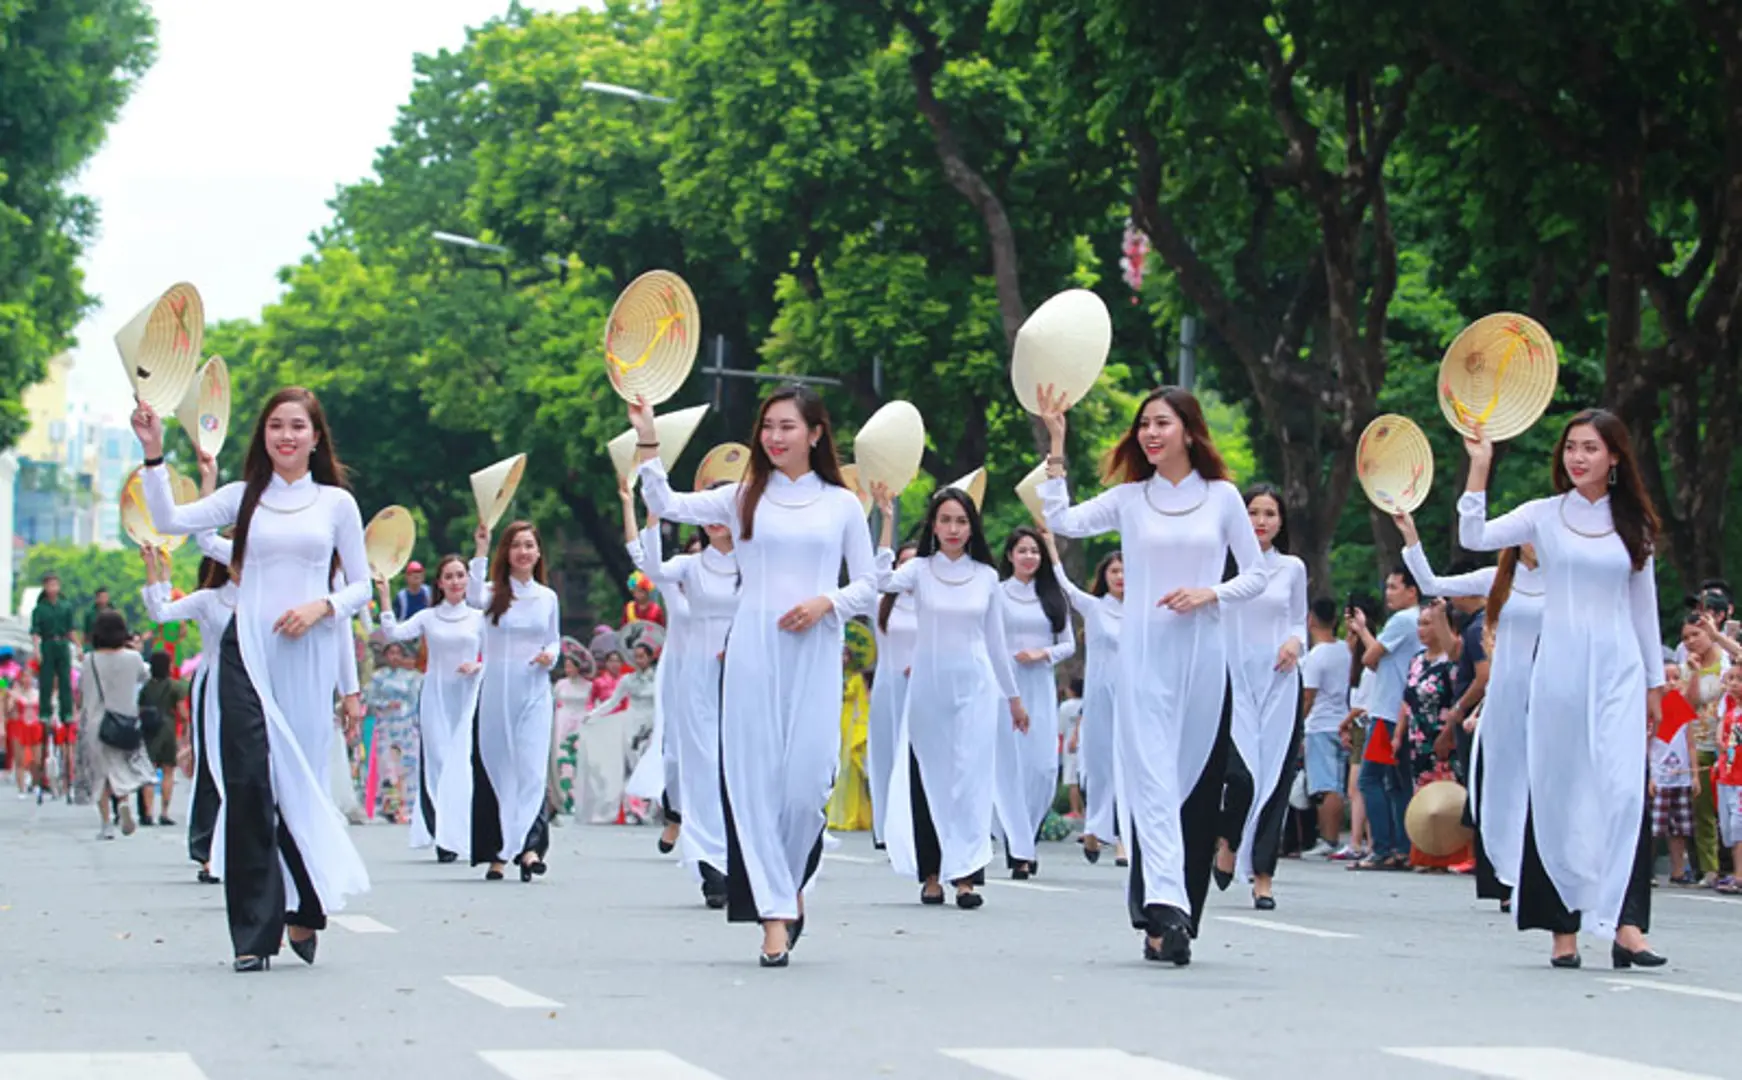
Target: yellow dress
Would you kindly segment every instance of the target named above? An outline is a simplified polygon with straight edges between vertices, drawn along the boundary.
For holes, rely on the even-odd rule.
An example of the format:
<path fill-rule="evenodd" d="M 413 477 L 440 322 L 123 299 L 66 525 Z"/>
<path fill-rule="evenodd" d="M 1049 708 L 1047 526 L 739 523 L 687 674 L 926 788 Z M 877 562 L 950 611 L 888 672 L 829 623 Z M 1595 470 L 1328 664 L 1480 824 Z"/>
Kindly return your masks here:
<path fill-rule="evenodd" d="M 828 805 L 828 827 L 836 831 L 863 831 L 871 829 L 872 815 L 865 761 L 868 736 L 869 696 L 862 673 L 848 675 L 844 688 L 841 718 L 841 755 L 833 793 Z"/>

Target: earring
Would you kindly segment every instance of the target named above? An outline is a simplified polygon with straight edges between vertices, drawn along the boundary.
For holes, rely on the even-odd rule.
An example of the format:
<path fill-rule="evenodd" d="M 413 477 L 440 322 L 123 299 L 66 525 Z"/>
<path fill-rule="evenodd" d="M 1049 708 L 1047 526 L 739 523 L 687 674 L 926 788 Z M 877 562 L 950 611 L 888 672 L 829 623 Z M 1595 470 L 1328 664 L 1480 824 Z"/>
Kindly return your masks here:
<path fill-rule="evenodd" d="M 1608 475 L 1608 484 L 1611 488 L 1616 485 L 1618 478 L 1618 470 L 1616 466 L 1612 466 Z"/>

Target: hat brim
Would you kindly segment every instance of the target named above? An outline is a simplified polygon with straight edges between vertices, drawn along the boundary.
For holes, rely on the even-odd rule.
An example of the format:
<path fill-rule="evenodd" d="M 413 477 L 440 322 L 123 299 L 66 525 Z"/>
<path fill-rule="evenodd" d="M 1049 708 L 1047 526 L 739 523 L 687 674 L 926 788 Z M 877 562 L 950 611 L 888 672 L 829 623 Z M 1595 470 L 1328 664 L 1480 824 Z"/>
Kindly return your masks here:
<path fill-rule="evenodd" d="M 1478 421 L 1491 440 L 1504 441 L 1517 437 L 1536 423 L 1551 403 L 1558 380 L 1558 354 L 1552 337 L 1540 323 L 1519 313 L 1501 312 L 1480 318 L 1461 331 L 1442 356 L 1436 389 L 1443 416 L 1462 435 L 1473 438 Z"/>
<path fill-rule="evenodd" d="M 1053 296 L 1033 312 L 1019 330 L 1012 351 L 1010 376 L 1017 398 L 1026 410 L 1037 415 L 1041 410 L 1037 392 L 1045 385 L 1065 396 L 1067 409 L 1084 398 L 1093 388 L 1102 371 L 1111 348 L 1112 330 L 1110 315 L 1104 301 L 1090 290 L 1070 289 Z"/>
<path fill-rule="evenodd" d="M 622 398 L 633 403 L 638 397 L 655 406 L 673 397 L 689 376 L 701 339 L 700 309 L 690 288 L 677 273 L 654 269 L 635 279 L 619 296 L 608 318 L 604 339 L 605 368 L 612 387 Z"/>
<path fill-rule="evenodd" d="M 1385 513 L 1413 512 L 1425 502 L 1433 480 L 1433 461 L 1431 448 L 1424 433 L 1411 419 L 1395 414 L 1386 414 L 1375 418 L 1364 430 L 1357 446 L 1356 461 L 1358 478 L 1370 502 Z"/>

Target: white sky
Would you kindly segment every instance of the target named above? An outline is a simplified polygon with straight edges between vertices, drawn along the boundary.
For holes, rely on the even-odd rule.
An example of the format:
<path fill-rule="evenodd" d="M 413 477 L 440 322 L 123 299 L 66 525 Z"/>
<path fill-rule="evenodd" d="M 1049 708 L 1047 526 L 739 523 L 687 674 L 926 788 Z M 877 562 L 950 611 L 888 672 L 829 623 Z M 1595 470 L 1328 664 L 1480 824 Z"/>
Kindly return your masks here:
<path fill-rule="evenodd" d="M 155 0 L 150 4 L 158 20 L 158 56 L 76 186 L 99 202 L 102 230 L 83 261 L 87 289 L 102 301 L 78 328 L 72 389 L 99 413 L 123 414 L 131 405 L 131 393 L 111 340 L 117 328 L 171 284 L 185 279 L 200 288 L 208 321 L 255 315 L 280 292 L 275 273 L 309 251 L 308 236 L 331 217 L 326 204 L 337 188 L 367 174 L 413 84 L 412 56 L 463 45 L 466 30 L 508 10 L 509 0 Z M 532 3 L 542 9 L 581 5 Z"/>

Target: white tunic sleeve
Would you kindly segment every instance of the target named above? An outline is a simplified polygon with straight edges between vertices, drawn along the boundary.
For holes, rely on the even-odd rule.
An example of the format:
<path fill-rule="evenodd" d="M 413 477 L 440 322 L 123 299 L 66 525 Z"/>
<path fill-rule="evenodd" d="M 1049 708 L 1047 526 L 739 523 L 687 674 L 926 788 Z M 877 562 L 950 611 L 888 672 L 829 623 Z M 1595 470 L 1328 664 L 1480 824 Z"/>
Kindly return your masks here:
<path fill-rule="evenodd" d="M 468 605 L 481 610 L 489 607 L 492 590 L 488 577 L 488 559 L 484 557 L 476 557 L 468 562 L 468 584 L 466 598 Z"/>
<path fill-rule="evenodd" d="M 641 530 L 636 539 L 625 546 L 632 562 L 663 594 L 668 614 L 679 620 L 686 619 L 691 615 L 688 597 L 681 587 L 686 577 L 686 565 L 694 556 L 679 555 L 669 560 L 663 560 L 661 529 L 656 523 Z"/>
<path fill-rule="evenodd" d="M 1261 568 L 1262 555 L 1242 498 L 1232 484 L 1225 481 L 1217 481 L 1210 484 L 1212 494 L 1217 500 L 1222 529 L 1239 571 L 1235 578 L 1211 587 L 1220 602 L 1250 600 L 1262 594 L 1268 581 Z"/>
<path fill-rule="evenodd" d="M 355 628 L 350 618 L 343 618 L 341 622 L 342 632 L 337 636 L 337 643 L 340 650 L 339 663 L 339 692 L 341 696 L 351 696 L 361 693 L 360 682 L 356 656 L 355 635 Z"/>
<path fill-rule="evenodd" d="M 1089 537 L 1117 530 L 1119 523 L 1119 487 L 1112 488 L 1077 506 L 1070 506 L 1066 481 L 1062 477 L 1045 479 L 1036 489 L 1042 500 L 1047 527 L 1056 534 L 1069 537 Z"/>
<path fill-rule="evenodd" d="M 833 500 L 844 506 L 850 505 L 852 512 L 842 515 L 842 548 L 849 579 L 847 584 L 826 594 L 840 620 L 845 621 L 857 614 L 870 612 L 876 599 L 878 571 L 873 556 L 868 527 L 860 513 L 857 499 Z M 721 487 L 718 491 L 734 490 Z"/>
<path fill-rule="evenodd" d="M 245 486 L 239 482 L 229 483 L 210 496 L 185 504 L 176 504 L 171 491 L 166 466 L 158 465 L 143 470 L 143 488 L 146 504 L 156 531 L 165 535 L 182 535 L 220 528 L 234 523 L 238 515 Z"/>
<path fill-rule="evenodd" d="M 895 594 L 912 594 L 916 588 L 918 567 L 922 564 L 920 559 L 914 558 L 899 568 L 893 568 L 893 553 L 885 547 L 877 553 L 877 587 L 880 592 Z"/>
<path fill-rule="evenodd" d="M 548 653 L 560 660 L 562 649 L 562 636 L 560 626 L 560 606 L 556 593 L 546 586 L 545 591 L 548 602 L 545 623 L 545 643 L 540 651 Z"/>
<path fill-rule="evenodd" d="M 1491 521 L 1486 518 L 1486 493 L 1466 491 L 1458 500 L 1460 544 L 1467 549 L 1489 551 L 1533 542 L 1536 534 L 1536 525 L 1533 513 L 1536 502 L 1527 503 L 1515 510 Z"/>
<path fill-rule="evenodd" d="M 1494 567 L 1485 567 L 1467 573 L 1443 577 L 1435 575 L 1419 541 L 1403 550 L 1403 560 L 1424 596 L 1455 597 L 1486 596 L 1491 589 L 1497 572 Z"/>
<path fill-rule="evenodd" d="M 663 519 L 697 525 L 714 525 L 735 526 L 741 485 L 733 484 L 694 493 L 677 492 L 672 489 L 661 461 L 656 457 L 642 463 L 637 470 L 642 482 L 643 497 L 650 515 Z"/>
<path fill-rule="evenodd" d="M 1629 585 L 1631 613 L 1645 671 L 1647 689 L 1657 689 L 1664 685 L 1663 647 L 1658 619 L 1654 558 L 1647 558 L 1643 568 L 1632 573 Z"/>
<path fill-rule="evenodd" d="M 983 619 L 983 630 L 993 671 L 1002 695 L 1007 699 L 1020 697 L 1013 669 L 1011 652 L 1008 646 L 1004 628 L 1005 619 L 1003 590 L 994 573 L 990 591 L 990 597 Z M 915 558 L 907 566 L 916 566 L 921 561 Z"/>
<path fill-rule="evenodd" d="M 1065 628 L 1054 634 L 1055 643 L 1047 649 L 1049 663 L 1055 666 L 1074 656 L 1076 651 L 1076 641 L 1067 617 Z"/>
<path fill-rule="evenodd" d="M 371 576 L 364 541 L 364 529 L 359 509 L 353 496 L 341 487 L 332 490 L 336 503 L 333 508 L 335 537 L 335 546 L 346 583 L 327 597 L 337 617 L 348 620 L 368 605 L 371 593 Z"/>
<path fill-rule="evenodd" d="M 1053 567 L 1055 576 L 1073 608 L 1086 619 L 1090 617 L 1090 611 L 1099 605 L 1099 598 L 1081 589 L 1072 582 L 1062 566 L 1055 563 Z"/>
<path fill-rule="evenodd" d="M 380 625 L 385 639 L 390 642 L 402 642 L 416 639 L 424 635 L 426 617 L 432 608 L 423 608 L 403 623 L 399 622 L 393 612 L 389 610 L 383 612 Z"/>
<path fill-rule="evenodd" d="M 195 534 L 195 542 L 202 554 L 226 566 L 230 565 L 233 552 L 233 541 L 214 530 L 204 530 Z"/>
<path fill-rule="evenodd" d="M 170 587 L 168 583 L 159 583 L 142 589 L 142 595 L 148 616 L 152 621 L 162 623 L 202 619 L 209 615 L 208 602 L 216 597 L 212 590 L 200 589 L 177 600 L 170 599 Z"/>
<path fill-rule="evenodd" d="M 1288 560 L 1291 578 L 1287 617 L 1289 625 L 1294 628 L 1293 632 L 1304 654 L 1311 639 L 1309 620 L 1308 583 L 1304 562 L 1291 555 Z"/>

